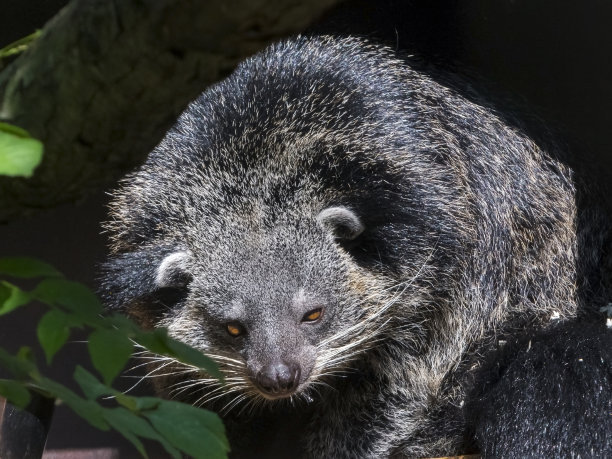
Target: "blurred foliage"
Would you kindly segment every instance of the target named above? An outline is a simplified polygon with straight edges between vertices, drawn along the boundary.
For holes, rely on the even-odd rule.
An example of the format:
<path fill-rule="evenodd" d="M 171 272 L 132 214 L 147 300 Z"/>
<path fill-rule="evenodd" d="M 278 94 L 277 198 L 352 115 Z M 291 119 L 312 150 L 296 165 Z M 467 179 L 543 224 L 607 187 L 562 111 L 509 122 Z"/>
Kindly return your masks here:
<path fill-rule="evenodd" d="M 87 330 L 89 356 L 101 379 L 79 366 L 75 369 L 74 378 L 83 394 L 76 393 L 63 385 L 44 376 L 30 347 L 22 347 L 14 356 L 0 346 L 0 365 L 13 379 L 0 379 L 0 394 L 17 407 L 24 408 L 30 403 L 32 391 L 64 403 L 93 426 L 102 430 L 115 429 L 131 442 L 143 456 L 148 457 L 141 439 L 157 440 L 173 458 L 181 458 L 183 453 L 198 458 L 226 458 L 229 447 L 221 420 L 216 414 L 187 404 L 150 397 L 133 397 L 120 392 L 112 387 L 112 383 L 126 365 L 136 346 L 173 359 L 195 370 L 220 379 L 222 375 L 213 361 L 196 350 L 169 337 L 165 328 L 146 331 L 125 316 L 118 314 L 103 314 L 103 307 L 95 294 L 82 284 L 68 280 L 55 267 L 36 259 L 25 257 L 0 257 L 0 276 L 11 280 L 0 280 L 0 318 L 34 301 L 46 304 L 49 309 L 37 323 L 37 336 L 48 365 L 53 364 L 53 358 L 68 340 L 75 329 Z M 22 129 L 0 122 L 0 175 L 30 177 L 42 158 L 43 145 Z M 33 289 L 27 290 L 13 282 L 26 279 L 40 279 Z M 116 406 L 104 406 L 98 402 L 102 397 L 115 399 Z"/>

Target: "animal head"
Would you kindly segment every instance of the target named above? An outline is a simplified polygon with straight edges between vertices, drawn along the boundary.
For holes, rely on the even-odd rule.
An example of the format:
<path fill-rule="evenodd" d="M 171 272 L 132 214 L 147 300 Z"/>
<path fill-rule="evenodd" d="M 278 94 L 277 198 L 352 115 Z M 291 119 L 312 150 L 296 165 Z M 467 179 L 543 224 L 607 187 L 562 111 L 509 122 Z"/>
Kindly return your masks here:
<path fill-rule="evenodd" d="M 271 400 L 299 396 L 309 399 L 309 394 L 326 376 L 346 370 L 354 358 L 377 344 L 379 330 L 388 320 L 386 313 L 404 293 L 405 286 L 380 274 L 373 274 L 353 260 L 350 251 L 361 244 L 359 240 L 366 228 L 355 212 L 344 205 L 325 208 L 310 218 L 279 222 L 272 227 L 248 228 L 231 225 L 210 232 L 210 240 L 199 237 L 196 244 L 186 244 L 181 248 L 153 247 L 120 255 L 106 265 L 107 301 L 123 308 L 146 325 L 167 327 L 170 335 L 202 351 L 218 362 L 227 379 L 223 391 L 214 391 L 218 383 L 190 369 L 162 358 L 157 360 L 152 371 L 158 390 L 171 396 L 177 394 L 200 403 L 234 391 L 258 399 Z M 132 285 L 140 291 L 129 291 Z"/>
<path fill-rule="evenodd" d="M 341 336 L 344 326 L 365 320 L 364 311 L 354 307 L 361 300 L 346 288 L 351 279 L 351 266 L 334 246 L 341 240 L 354 240 L 364 229 L 358 217 L 345 206 L 324 209 L 312 222 L 286 223 L 258 231 L 254 229 L 235 234 L 238 228 L 228 227 L 226 231 L 215 235 L 221 239 L 202 250 L 176 251 L 165 256 L 156 271 L 155 286 L 158 290 L 172 289 L 184 292 L 184 301 L 161 321 L 172 335 L 212 354 L 230 374 L 228 380 L 243 385 L 254 393 L 270 399 L 290 396 L 306 386 L 311 377 L 323 373 L 330 363 L 325 351 L 328 344 L 335 341 L 346 346 L 348 341 Z"/>

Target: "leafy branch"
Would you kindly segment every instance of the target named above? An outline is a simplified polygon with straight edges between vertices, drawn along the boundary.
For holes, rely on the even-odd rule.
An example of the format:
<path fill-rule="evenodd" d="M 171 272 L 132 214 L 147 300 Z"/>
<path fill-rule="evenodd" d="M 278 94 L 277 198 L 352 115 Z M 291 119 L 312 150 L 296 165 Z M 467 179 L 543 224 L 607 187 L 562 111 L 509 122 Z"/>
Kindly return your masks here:
<path fill-rule="evenodd" d="M 110 386 L 128 361 L 136 343 L 153 353 L 165 355 L 214 377 L 223 378 L 213 361 L 196 350 L 169 337 L 165 329 L 143 330 L 128 318 L 118 314 L 102 316 L 102 306 L 96 296 L 84 286 L 66 279 L 50 265 L 35 259 L 20 257 L 0 258 L 0 275 L 23 279 L 43 278 L 34 288 L 28 291 L 6 280 L 0 282 L 0 317 L 35 300 L 46 304 L 50 308 L 38 322 L 37 335 L 48 364 L 52 363 L 54 355 L 67 341 L 73 329 L 89 329 L 88 349 L 94 367 L 102 377 L 102 381 L 78 365 L 73 375 L 83 394 L 78 394 L 60 384 L 45 377 L 37 365 L 31 348 L 23 347 L 13 356 L 0 347 L 0 365 L 13 375 L 13 379 L 0 380 L 0 393 L 16 406 L 25 408 L 31 399 L 31 391 L 63 401 L 76 413 L 96 428 L 103 430 L 115 429 L 131 442 L 143 456 L 147 457 L 141 438 L 159 441 L 172 457 L 181 458 L 180 451 L 195 457 L 224 457 L 229 448 L 221 421 L 216 414 L 186 404 L 149 397 L 133 397 L 119 392 Z M 110 396 L 118 403 L 115 407 L 107 407 L 100 404 L 97 399 Z"/>
<path fill-rule="evenodd" d="M 94 368 L 99 372 L 103 381 L 78 365 L 73 375 L 83 395 L 78 394 L 66 387 L 44 376 L 37 365 L 31 347 L 22 347 L 14 356 L 0 347 L 0 365 L 11 374 L 13 379 L 0 379 L 0 394 L 17 407 L 25 408 L 32 398 L 31 391 L 63 402 L 94 427 L 103 430 L 115 429 L 131 442 L 143 456 L 147 455 L 141 439 L 157 440 L 173 458 L 180 458 L 182 452 L 197 458 L 224 458 L 229 448 L 221 420 L 214 413 L 185 404 L 156 398 L 128 396 L 112 388 L 111 384 L 127 363 L 137 344 L 153 353 L 167 356 L 211 376 L 222 379 L 222 375 L 213 361 L 196 350 L 169 337 L 165 329 L 146 331 L 126 317 L 118 314 L 104 315 L 102 305 L 96 296 L 84 285 L 68 280 L 52 266 L 39 260 L 25 257 L 0 257 L 0 276 L 22 279 L 41 279 L 32 290 L 26 290 L 8 280 L 0 280 L 0 317 L 34 301 L 46 304 L 49 308 L 37 324 L 37 336 L 49 366 L 55 355 L 68 340 L 73 329 L 89 329 L 88 348 Z M 44 146 L 22 129 L 8 124 L 0 123 L 0 175 L 30 177 L 41 160 Z M 112 397 L 118 405 L 107 408 L 97 401 L 103 397 Z"/>

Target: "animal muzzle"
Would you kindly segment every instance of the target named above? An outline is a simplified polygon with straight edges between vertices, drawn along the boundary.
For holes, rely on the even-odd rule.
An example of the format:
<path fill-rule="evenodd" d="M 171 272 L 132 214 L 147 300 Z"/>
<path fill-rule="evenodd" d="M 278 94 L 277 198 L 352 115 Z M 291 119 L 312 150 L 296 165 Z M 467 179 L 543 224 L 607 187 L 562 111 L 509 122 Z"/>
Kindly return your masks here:
<path fill-rule="evenodd" d="M 300 382 L 301 370 L 300 365 L 294 362 L 288 362 L 280 361 L 263 366 L 256 374 L 253 380 L 256 386 L 265 397 L 273 399 L 278 398 L 288 397 L 294 393 L 298 387 Z"/>

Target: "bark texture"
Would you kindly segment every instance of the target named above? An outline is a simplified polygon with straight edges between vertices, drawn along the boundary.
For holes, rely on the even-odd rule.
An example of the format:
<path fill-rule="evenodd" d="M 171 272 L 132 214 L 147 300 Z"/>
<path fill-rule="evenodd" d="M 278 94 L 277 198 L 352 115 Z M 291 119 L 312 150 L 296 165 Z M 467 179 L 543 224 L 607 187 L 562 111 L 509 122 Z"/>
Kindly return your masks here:
<path fill-rule="evenodd" d="M 41 36 L 31 47 L 0 74 L 0 120 L 23 127 L 45 143 L 45 158 L 31 179 L 0 178 L 0 222 L 65 202 L 76 201 L 91 191 L 110 184 L 128 170 L 139 164 L 188 102 L 206 87 L 228 74 L 240 60 L 257 51 L 273 40 L 301 31 L 314 19 L 339 0 L 74 0 L 46 25 Z"/>

